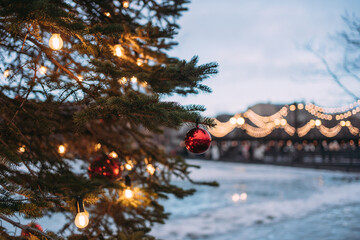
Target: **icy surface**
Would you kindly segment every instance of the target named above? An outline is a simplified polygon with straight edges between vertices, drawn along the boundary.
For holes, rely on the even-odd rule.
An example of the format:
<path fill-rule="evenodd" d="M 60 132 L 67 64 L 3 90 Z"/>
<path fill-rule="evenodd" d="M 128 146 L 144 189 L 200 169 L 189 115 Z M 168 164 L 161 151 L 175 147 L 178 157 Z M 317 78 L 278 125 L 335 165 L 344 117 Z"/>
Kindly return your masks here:
<path fill-rule="evenodd" d="M 274 166 L 202 161 L 192 160 L 191 163 L 201 165 L 202 169 L 193 171 L 192 176 L 194 180 L 216 180 L 220 183 L 220 187 L 195 186 L 198 191 L 195 195 L 181 200 L 174 198 L 164 202 L 167 211 L 173 214 L 165 225 L 157 225 L 151 233 L 162 240 L 233 240 L 240 239 L 244 240 L 261 239 L 291 240 L 314 239 L 330 240 L 349 239 L 360 239 L 360 175 L 340 172 Z M 244 197 L 244 193 L 248 194 L 245 201 L 235 197 L 236 202 L 232 200 L 234 193 Z M 189 184 L 181 181 L 174 181 L 185 187 L 194 187 Z"/>

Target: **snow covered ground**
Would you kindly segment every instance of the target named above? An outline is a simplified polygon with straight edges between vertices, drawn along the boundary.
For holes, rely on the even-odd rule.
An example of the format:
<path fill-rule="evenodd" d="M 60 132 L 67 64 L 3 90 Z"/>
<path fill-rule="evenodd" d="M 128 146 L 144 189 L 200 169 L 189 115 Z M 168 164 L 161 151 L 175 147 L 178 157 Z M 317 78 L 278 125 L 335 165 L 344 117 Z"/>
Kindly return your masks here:
<path fill-rule="evenodd" d="M 201 165 L 202 169 L 193 171 L 192 176 L 194 180 L 216 180 L 220 183 L 220 187 L 216 188 L 205 186 L 195 186 L 198 191 L 195 195 L 181 200 L 173 198 L 164 202 L 167 211 L 173 214 L 165 225 L 156 225 L 151 234 L 163 240 L 246 240 L 258 239 L 265 240 L 271 239 L 278 240 L 351 240 L 360 239 L 360 174 L 353 174 L 321 170 L 306 169 L 275 166 L 190 160 L 191 163 Z M 188 183 L 180 181 L 175 182 L 185 187 L 194 187 Z"/>

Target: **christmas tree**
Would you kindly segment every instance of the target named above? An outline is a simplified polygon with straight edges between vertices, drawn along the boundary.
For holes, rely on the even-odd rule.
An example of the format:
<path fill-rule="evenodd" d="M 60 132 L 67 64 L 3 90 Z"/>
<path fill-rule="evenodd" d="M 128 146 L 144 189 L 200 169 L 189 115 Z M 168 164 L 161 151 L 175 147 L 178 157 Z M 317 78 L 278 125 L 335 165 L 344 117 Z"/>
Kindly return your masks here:
<path fill-rule="evenodd" d="M 173 176 L 189 180 L 190 165 L 181 158 L 170 155 L 153 139 L 166 128 L 178 128 L 184 124 L 198 121 L 202 124 L 212 126 L 212 120 L 199 116 L 204 107 L 195 105 L 185 106 L 162 100 L 164 96 L 175 94 L 185 95 L 211 91 L 200 82 L 217 72 L 217 63 L 198 65 L 197 56 L 188 61 L 169 56 L 168 51 L 177 44 L 173 39 L 179 28 L 176 21 L 187 8 L 188 0 L 136 0 L 130 1 L 104 0 L 0 0 L 0 66 L 2 70 L 0 103 L 0 219 L 22 230 L 22 238 L 57 239 L 63 237 L 70 239 L 153 239 L 148 234 L 153 223 L 164 223 L 168 215 L 158 201 L 172 194 L 181 198 L 193 193 L 194 189 L 183 189 L 171 183 Z M 62 213 L 67 222 L 56 234 L 50 229 L 44 230 L 34 223 L 27 225 L 31 220 Z M 0 228 L 0 236 L 5 239 L 15 239 L 8 229 Z"/>

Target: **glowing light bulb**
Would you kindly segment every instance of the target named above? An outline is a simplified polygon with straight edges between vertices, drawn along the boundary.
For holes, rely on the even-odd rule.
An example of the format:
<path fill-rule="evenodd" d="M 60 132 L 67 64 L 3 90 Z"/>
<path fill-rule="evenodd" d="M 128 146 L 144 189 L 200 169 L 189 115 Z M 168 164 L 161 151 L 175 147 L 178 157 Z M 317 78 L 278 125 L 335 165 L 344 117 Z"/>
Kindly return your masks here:
<path fill-rule="evenodd" d="M 24 153 L 26 149 L 25 150 L 25 145 L 21 145 L 23 146 L 19 147 L 18 152 L 23 153 Z"/>
<path fill-rule="evenodd" d="M 240 199 L 240 195 L 236 193 L 232 195 L 232 201 L 234 202 L 238 202 Z"/>
<path fill-rule="evenodd" d="M 130 171 L 134 168 L 133 167 L 132 163 L 126 163 L 125 166 L 126 170 Z"/>
<path fill-rule="evenodd" d="M 76 217 L 75 218 L 75 222 L 74 220 L 75 225 L 79 228 L 84 228 L 88 225 L 89 221 L 89 217 L 87 212 L 85 211 L 86 212 L 81 212 L 77 213 Z"/>
<path fill-rule="evenodd" d="M 118 57 L 121 57 L 122 55 L 122 48 L 120 44 L 118 44 L 114 46 L 114 55 Z"/>
<path fill-rule="evenodd" d="M 97 143 L 94 148 L 96 152 L 97 151 L 100 150 L 101 146 L 101 144 L 99 143 Z"/>
<path fill-rule="evenodd" d="M 280 125 L 280 119 L 276 119 L 275 118 L 274 123 L 276 126 Z"/>
<path fill-rule="evenodd" d="M 132 190 L 129 188 L 127 188 L 124 192 L 124 194 L 125 198 L 129 199 L 133 198 L 134 194 Z"/>
<path fill-rule="evenodd" d="M 63 46 L 63 41 L 59 34 L 54 33 L 49 40 L 49 44 L 50 48 L 52 48 L 54 50 L 60 50 Z"/>
<path fill-rule="evenodd" d="M 341 120 L 343 121 L 340 121 L 340 124 L 343 128 L 346 124 L 345 121 Z"/>
<path fill-rule="evenodd" d="M 138 66 L 142 66 L 143 65 L 143 61 L 141 59 L 137 59 L 137 64 Z"/>
<path fill-rule="evenodd" d="M 321 120 L 317 119 L 316 121 L 315 119 L 315 126 L 319 127 L 322 123 L 321 124 Z"/>
<path fill-rule="evenodd" d="M 287 120 L 285 119 L 281 119 L 280 122 L 281 126 L 285 126 L 287 124 Z"/>
<path fill-rule="evenodd" d="M 130 79 L 132 83 L 137 83 L 137 79 L 134 75 L 133 77 L 130 78 L 132 79 Z"/>
<path fill-rule="evenodd" d="M 237 124 L 242 125 L 245 123 L 245 119 L 243 117 L 239 117 L 238 119 L 237 117 Z"/>
<path fill-rule="evenodd" d="M 233 118 L 230 118 L 230 123 L 233 125 L 235 125 L 237 121 L 235 117 L 231 117 Z"/>
<path fill-rule="evenodd" d="M 247 200 L 247 193 L 241 193 L 240 196 L 240 200 L 245 201 Z"/>
<path fill-rule="evenodd" d="M 351 122 L 350 121 L 346 121 L 345 124 L 347 126 L 351 126 Z"/>
<path fill-rule="evenodd" d="M 148 164 L 146 170 L 147 168 L 147 172 L 151 175 L 153 175 L 154 174 L 156 169 L 155 168 L 152 164 Z"/>
<path fill-rule="evenodd" d="M 63 145 L 59 145 L 58 149 L 58 153 L 63 154 L 66 152 L 66 147 Z"/>
<path fill-rule="evenodd" d="M 146 88 L 148 85 L 148 83 L 146 82 L 141 82 L 141 86 L 144 88 Z"/>
<path fill-rule="evenodd" d="M 129 1 L 123 1 L 122 3 L 124 8 L 128 8 L 129 6 Z"/>
<path fill-rule="evenodd" d="M 301 110 L 305 107 L 304 106 L 303 104 L 298 104 L 298 109 Z"/>
<path fill-rule="evenodd" d="M 112 158 L 117 158 L 118 156 L 118 154 L 114 151 L 113 151 L 108 155 Z"/>
<path fill-rule="evenodd" d="M 39 73 L 43 75 L 46 74 L 47 70 L 47 67 L 43 66 L 42 65 L 39 69 Z"/>
<path fill-rule="evenodd" d="M 11 70 L 6 69 L 8 70 L 5 70 L 3 74 L 4 78 L 8 78 L 11 72 L 9 71 Z"/>
<path fill-rule="evenodd" d="M 112 15 L 108 12 L 103 13 L 106 15 L 104 16 L 110 17 Z"/>
<path fill-rule="evenodd" d="M 78 74 L 77 77 L 80 82 L 84 81 L 83 80 L 83 76 L 80 74 Z"/>
<path fill-rule="evenodd" d="M 127 78 L 123 77 L 119 79 L 118 82 L 121 86 L 122 85 L 126 84 L 127 80 Z"/>
<path fill-rule="evenodd" d="M 291 110 L 289 111 L 295 111 L 296 110 L 296 106 L 294 105 L 290 105 L 289 109 Z"/>

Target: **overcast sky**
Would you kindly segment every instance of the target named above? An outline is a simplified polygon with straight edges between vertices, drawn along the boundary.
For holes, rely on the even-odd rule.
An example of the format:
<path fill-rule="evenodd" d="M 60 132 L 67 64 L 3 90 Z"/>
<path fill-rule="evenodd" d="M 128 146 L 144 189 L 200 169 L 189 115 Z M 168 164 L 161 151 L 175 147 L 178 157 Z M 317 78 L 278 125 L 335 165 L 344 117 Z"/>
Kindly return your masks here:
<path fill-rule="evenodd" d="M 200 56 L 200 63 L 215 61 L 219 63 L 219 74 L 204 82 L 213 89 L 213 93 L 190 96 L 184 98 L 175 96 L 170 98 L 183 104 L 202 104 L 207 108 L 206 115 L 214 116 L 220 113 L 235 113 L 246 110 L 248 106 L 258 103 L 290 103 L 296 101 L 313 101 L 317 104 L 329 107 L 334 106 L 340 106 L 353 101 L 332 79 L 326 72 L 324 67 L 318 58 L 304 47 L 309 44 L 326 58 L 334 68 L 342 62 L 343 51 L 338 33 L 345 29 L 345 25 L 341 17 L 347 12 L 351 14 L 356 13 L 360 18 L 360 0 L 294 0 L 290 1 L 280 0 L 194 0 L 189 5 L 189 9 L 179 21 L 181 27 L 177 40 L 180 44 L 169 54 L 188 60 L 195 55 Z M 360 96 L 360 84 L 354 80 L 344 79 L 344 83 Z"/>

